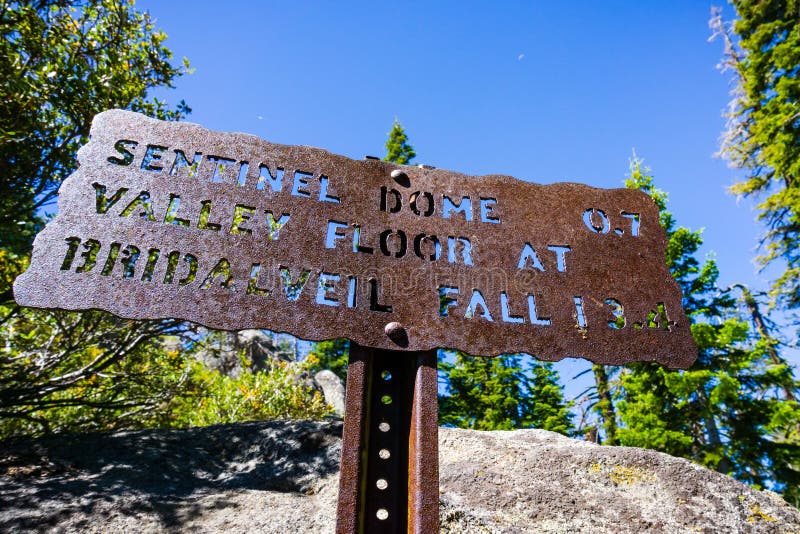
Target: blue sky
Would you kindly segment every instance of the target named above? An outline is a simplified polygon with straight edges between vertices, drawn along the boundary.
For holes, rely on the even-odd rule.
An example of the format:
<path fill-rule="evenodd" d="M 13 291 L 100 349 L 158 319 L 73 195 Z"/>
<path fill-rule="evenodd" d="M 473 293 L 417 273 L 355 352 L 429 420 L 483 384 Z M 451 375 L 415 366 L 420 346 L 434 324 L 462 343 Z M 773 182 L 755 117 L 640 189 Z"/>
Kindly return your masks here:
<path fill-rule="evenodd" d="M 717 69 L 723 44 L 708 41 L 711 4 L 703 1 L 443 2 L 194 2 L 139 0 L 136 6 L 150 11 L 177 57 L 188 56 L 196 73 L 178 80 L 176 90 L 158 94 L 175 101 L 183 97 L 194 111 L 189 120 L 216 130 L 248 132 L 277 143 L 312 145 L 357 159 L 367 155 L 383 156 L 386 136 L 395 117 L 401 121 L 418 153 L 417 162 L 475 175 L 500 173 L 539 183 L 570 181 L 601 187 L 621 187 L 633 149 L 650 165 L 659 187 L 670 193 L 670 207 L 680 225 L 706 230 L 703 254 L 716 254 L 723 284 L 743 282 L 758 290 L 766 287 L 766 276 L 758 273 L 753 260 L 759 232 L 752 200 L 738 201 L 725 191 L 738 174 L 715 156 L 725 123 L 722 113 L 730 99 L 730 80 Z M 563 364 L 564 379 L 581 365 Z"/>

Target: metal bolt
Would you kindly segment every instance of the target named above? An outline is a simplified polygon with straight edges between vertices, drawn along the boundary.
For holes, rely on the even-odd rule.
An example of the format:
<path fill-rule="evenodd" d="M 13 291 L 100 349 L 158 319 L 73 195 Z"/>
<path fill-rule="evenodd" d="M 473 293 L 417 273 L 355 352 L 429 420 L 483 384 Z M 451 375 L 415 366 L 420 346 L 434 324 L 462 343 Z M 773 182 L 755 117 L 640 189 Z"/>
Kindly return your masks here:
<path fill-rule="evenodd" d="M 410 179 L 404 171 L 399 169 L 394 169 L 389 175 L 400 185 L 404 187 L 410 187 Z"/>
<path fill-rule="evenodd" d="M 387 336 L 392 339 L 398 338 L 402 336 L 405 332 L 405 327 L 401 323 L 397 322 L 391 322 L 386 324 L 384 330 Z"/>
<path fill-rule="evenodd" d="M 407 347 L 409 343 L 408 336 L 405 328 L 400 322 L 391 322 L 385 325 L 384 330 L 387 336 L 397 345 L 401 347 Z"/>

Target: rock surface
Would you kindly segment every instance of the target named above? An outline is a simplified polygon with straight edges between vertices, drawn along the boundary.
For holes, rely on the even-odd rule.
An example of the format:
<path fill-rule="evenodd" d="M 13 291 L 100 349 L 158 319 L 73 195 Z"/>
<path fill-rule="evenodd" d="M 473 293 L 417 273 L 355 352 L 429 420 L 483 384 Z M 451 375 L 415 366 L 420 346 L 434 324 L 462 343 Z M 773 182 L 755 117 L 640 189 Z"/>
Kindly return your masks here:
<path fill-rule="evenodd" d="M 0 532 L 276 532 L 334 532 L 341 422 L 274 421 L 171 431 L 140 431 L 103 435 L 74 435 L 0 443 Z M 597 446 L 544 431 L 484 432 L 440 429 L 440 503 L 441 533 L 583 532 L 598 533 L 703 533 L 800 532 L 800 512 L 772 493 L 756 491 L 732 479 L 677 458 L 641 449 Z"/>
<path fill-rule="evenodd" d="M 324 398 L 327 404 L 331 406 L 336 414 L 343 418 L 345 411 L 345 386 L 343 380 L 330 370 L 325 369 L 319 372 L 314 375 L 314 380 L 322 390 Z"/>

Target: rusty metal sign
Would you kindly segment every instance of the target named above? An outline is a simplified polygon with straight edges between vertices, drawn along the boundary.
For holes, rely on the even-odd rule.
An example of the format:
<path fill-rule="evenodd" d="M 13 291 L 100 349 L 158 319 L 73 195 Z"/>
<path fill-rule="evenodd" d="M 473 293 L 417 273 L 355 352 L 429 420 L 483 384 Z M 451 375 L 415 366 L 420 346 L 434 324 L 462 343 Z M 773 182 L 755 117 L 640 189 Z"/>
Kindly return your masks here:
<path fill-rule="evenodd" d="M 654 203 L 642 192 L 624 189 L 605 190 L 572 183 L 539 185 L 497 175 L 477 177 L 432 168 L 401 166 L 370 159 L 356 161 L 312 147 L 276 145 L 250 135 L 213 132 L 194 124 L 159 121 L 116 109 L 94 118 L 90 141 L 78 154 L 80 168 L 61 185 L 58 216 L 37 236 L 30 268 L 15 281 L 15 297 L 20 305 L 75 310 L 96 308 L 134 319 L 177 317 L 220 329 L 266 328 L 313 340 L 346 337 L 365 347 L 410 351 L 449 348 L 486 356 L 523 351 L 547 360 L 578 356 L 605 365 L 652 359 L 670 367 L 687 367 L 697 353 L 681 303 L 681 292 L 664 263 L 666 240 Z"/>

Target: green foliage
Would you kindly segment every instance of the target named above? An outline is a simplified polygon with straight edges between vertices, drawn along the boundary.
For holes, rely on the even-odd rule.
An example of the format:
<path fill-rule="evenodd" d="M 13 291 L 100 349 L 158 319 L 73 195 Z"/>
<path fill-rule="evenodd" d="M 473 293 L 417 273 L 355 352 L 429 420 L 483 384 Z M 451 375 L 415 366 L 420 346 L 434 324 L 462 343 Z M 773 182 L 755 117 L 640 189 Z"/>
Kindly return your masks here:
<path fill-rule="evenodd" d="M 189 364 L 189 375 L 183 394 L 174 398 L 169 409 L 169 418 L 165 426 L 185 427 L 268 419 L 319 419 L 331 414 L 331 409 L 327 406 L 321 393 L 304 385 L 298 378 L 308 368 L 302 364 L 278 361 L 268 370 L 241 373 L 238 377 L 227 376 L 207 368 L 196 360 Z M 243 359 L 243 366 L 249 367 L 250 363 Z"/>
<path fill-rule="evenodd" d="M 793 399 L 780 394 L 788 388 L 795 393 L 799 386 L 793 377 L 787 378 L 787 367 L 771 358 L 761 339 L 754 335 L 729 292 L 717 290 L 718 271 L 712 259 L 701 263 L 694 257 L 703 241 L 699 233 L 676 227 L 673 217 L 666 209 L 666 196 L 654 187 L 652 177 L 638 158 L 631 161 L 631 175 L 625 186 L 639 189 L 654 197 L 662 210 L 661 219 L 669 239 L 667 260 L 673 275 L 684 290 L 684 307 L 692 323 L 692 333 L 698 347 L 698 360 L 687 371 L 672 371 L 651 363 L 632 364 L 620 372 L 616 392 L 616 409 L 620 424 L 617 435 L 621 444 L 655 449 L 672 455 L 685 457 L 759 487 L 775 487 L 791 499 L 796 499 L 800 483 L 800 443 L 797 429 L 800 422 L 800 405 Z"/>
<path fill-rule="evenodd" d="M 345 339 L 336 339 L 315 343 L 312 348 L 307 357 L 306 362 L 309 366 L 310 371 L 314 373 L 327 369 L 335 373 L 342 380 L 346 381 L 347 365 L 349 357 L 349 341 Z"/>
<path fill-rule="evenodd" d="M 155 29 L 147 13 L 136 11 L 132 1 L 104 0 L 73 1 L 45 0 L 36 2 L 0 1 L 0 177 L 0 247 L 25 253 L 43 222 L 37 215 L 38 210 L 52 202 L 62 180 L 76 168 L 75 155 L 79 146 L 86 142 L 92 116 L 109 108 L 127 108 L 163 119 L 178 120 L 190 111 L 184 102 L 170 110 L 165 102 L 148 97 L 148 91 L 160 87 L 172 87 L 174 80 L 189 70 L 185 58 L 181 67 L 170 64 L 172 52 L 163 45 L 167 35 Z"/>
<path fill-rule="evenodd" d="M 395 119 L 386 144 L 387 155 L 382 160 L 403 165 L 410 164 L 412 160 L 417 156 L 413 148 L 408 142 L 407 136 L 402 126 L 399 121 Z"/>
<path fill-rule="evenodd" d="M 800 229 L 800 0 L 731 0 L 739 16 L 731 28 L 721 18 L 717 11 L 710 22 L 725 44 L 725 67 L 733 72 L 736 86 L 728 115 L 729 122 L 722 146 L 722 153 L 735 165 L 747 171 L 747 177 L 733 186 L 730 190 L 739 195 L 760 197 L 759 218 L 767 224 L 763 242 L 766 246 L 760 260 L 763 265 L 784 262 L 784 271 L 773 284 L 773 297 L 790 308 L 800 308 L 800 249 L 797 245 Z"/>
<path fill-rule="evenodd" d="M 239 350 L 237 355 L 246 370 L 234 378 L 206 367 L 194 357 L 199 351 L 228 334 L 204 330 L 197 332 L 181 321 L 129 321 L 101 312 L 73 313 L 32 310 L 0 305 L 0 343 L 5 348 L 0 354 L 0 439 L 12 436 L 77 431 L 110 431 L 130 428 L 187 426 L 272 418 L 322 418 L 331 412 L 320 393 L 305 385 L 304 376 L 309 366 L 293 362 L 271 361 L 269 367 L 258 370 L 246 358 L 246 349 Z M 9 255 L 0 250 L 0 262 Z"/>
<path fill-rule="evenodd" d="M 52 202 L 62 180 L 76 168 L 76 149 L 87 141 L 91 118 L 107 108 L 127 108 L 167 120 L 179 120 L 190 110 L 183 102 L 172 110 L 162 101 L 147 97 L 150 89 L 172 86 L 174 80 L 188 71 L 187 61 L 177 67 L 170 65 L 171 52 L 163 45 L 166 35 L 154 29 L 148 14 L 136 11 L 131 1 L 93 0 L 84 1 L 44 0 L 36 2 L 0 1 L 0 176 L 0 299 L 0 341 L 4 349 L 0 354 L 0 435 L 87 430 L 102 430 L 156 424 L 169 401 L 179 392 L 187 377 L 186 356 L 163 350 L 164 336 L 183 336 L 191 331 L 187 324 L 176 321 L 129 322 L 101 312 L 75 313 L 19 309 L 12 301 L 11 282 L 26 266 L 32 236 L 44 225 L 38 211 Z"/>
<path fill-rule="evenodd" d="M 574 428 L 570 412 L 571 402 L 566 402 L 563 395 L 563 387 L 560 383 L 558 373 L 549 362 L 532 361 L 530 365 L 527 387 L 529 413 L 524 425 L 531 427 L 557 432 L 566 435 L 570 435 L 574 432 Z"/>
<path fill-rule="evenodd" d="M 166 405 L 181 389 L 186 378 L 186 358 L 178 353 L 165 351 L 162 342 L 165 336 L 186 334 L 186 324 L 177 321 L 137 322 L 123 320 L 102 312 L 72 313 L 31 310 L 10 306 L 0 306 L 0 343 L 5 348 L 0 354 L 0 437 L 23 434 L 75 431 L 108 430 L 157 424 Z"/>
<path fill-rule="evenodd" d="M 534 427 L 569 434 L 573 429 L 568 404 L 564 400 L 557 373 L 549 363 L 539 362 L 532 363 L 526 372 L 523 366 L 521 355 L 503 355 L 493 358 L 474 357 L 457 351 L 454 362 L 440 361 L 439 367 L 447 379 L 447 394 L 439 396 L 440 410 L 440 422 L 445 425 L 481 430 L 506 430 Z"/>

